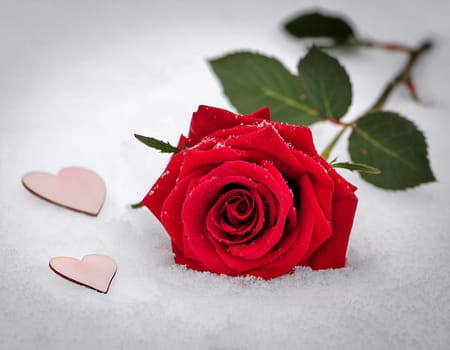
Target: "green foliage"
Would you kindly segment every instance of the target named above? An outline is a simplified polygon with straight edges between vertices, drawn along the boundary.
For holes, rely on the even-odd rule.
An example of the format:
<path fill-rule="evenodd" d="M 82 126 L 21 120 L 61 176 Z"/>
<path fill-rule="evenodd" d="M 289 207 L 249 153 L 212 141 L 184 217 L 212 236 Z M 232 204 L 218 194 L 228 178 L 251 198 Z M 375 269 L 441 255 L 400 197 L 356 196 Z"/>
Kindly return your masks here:
<path fill-rule="evenodd" d="M 332 118 L 339 119 L 347 112 L 352 100 L 352 90 L 350 80 L 345 70 L 336 59 L 323 52 L 317 48 L 312 47 L 304 58 L 299 61 L 298 68 L 300 84 L 311 103 L 317 112 L 320 118 Z"/>
<path fill-rule="evenodd" d="M 354 162 L 369 164 L 381 170 L 381 175 L 374 175 L 365 173 L 361 175 L 365 180 L 381 188 L 399 190 L 417 186 L 420 184 L 435 181 L 435 177 L 431 171 L 427 155 L 427 146 L 424 136 L 413 123 L 393 112 L 373 112 L 359 119 L 349 138 L 349 150 L 351 158 Z"/>
<path fill-rule="evenodd" d="M 340 162 L 338 163 L 331 163 L 331 165 L 335 168 L 341 168 L 346 169 L 352 171 L 357 171 L 361 173 L 376 174 L 380 174 L 381 172 L 380 170 L 374 167 L 365 164 L 359 163 L 344 162 Z"/>
<path fill-rule="evenodd" d="M 162 153 L 175 153 L 179 152 L 178 148 L 172 146 L 169 142 L 165 142 L 152 137 L 148 137 L 136 134 L 134 134 L 135 138 L 137 139 L 146 145 L 150 147 L 158 150 Z"/>
<path fill-rule="evenodd" d="M 303 13 L 294 18 L 286 23 L 284 27 L 287 32 L 292 35 L 299 38 L 327 38 L 332 40 L 337 44 L 344 44 L 350 41 L 355 36 L 354 31 L 349 23 L 344 18 L 323 14 L 319 12 L 309 12 L 307 13 Z"/>
<path fill-rule="evenodd" d="M 244 114 L 253 112 L 263 106 L 267 106 L 271 109 L 272 119 L 276 121 L 282 121 L 287 123 L 308 125 L 318 120 L 317 113 L 308 100 L 298 81 L 298 78 L 287 70 L 280 61 L 270 57 L 250 52 L 238 52 L 208 61 L 221 83 L 225 94 L 238 112 Z"/>
<path fill-rule="evenodd" d="M 352 98 L 351 83 L 345 70 L 336 59 L 313 47 L 303 59 L 298 63 L 299 78 L 292 74 L 277 60 L 263 55 L 247 52 L 240 52 L 224 56 L 210 61 L 210 65 L 222 84 L 224 92 L 239 112 L 244 114 L 252 112 L 265 105 L 271 109 L 273 120 L 287 123 L 308 125 L 322 118 L 334 118 L 338 119 L 343 116 L 350 106 Z"/>

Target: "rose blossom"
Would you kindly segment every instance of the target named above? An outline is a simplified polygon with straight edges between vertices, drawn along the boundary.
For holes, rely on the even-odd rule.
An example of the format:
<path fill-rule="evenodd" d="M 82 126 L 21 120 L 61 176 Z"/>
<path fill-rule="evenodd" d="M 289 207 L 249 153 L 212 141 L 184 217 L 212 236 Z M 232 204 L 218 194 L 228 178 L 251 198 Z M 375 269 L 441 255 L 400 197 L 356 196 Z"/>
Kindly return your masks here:
<path fill-rule="evenodd" d="M 354 192 L 356 188 L 340 176 L 317 152 L 313 144 L 311 132 L 308 127 L 274 122 L 270 121 L 270 110 L 266 107 L 247 115 L 238 115 L 222 109 L 201 106 L 193 115 L 188 137 L 181 136 L 179 144 L 179 152 L 173 155 L 166 169 L 142 201 L 160 221 L 170 236 L 175 262 L 197 270 L 232 275 L 251 275 L 268 279 L 292 272 L 295 266 L 310 266 L 314 269 L 337 268 L 344 266 L 347 246 L 357 203 Z"/>

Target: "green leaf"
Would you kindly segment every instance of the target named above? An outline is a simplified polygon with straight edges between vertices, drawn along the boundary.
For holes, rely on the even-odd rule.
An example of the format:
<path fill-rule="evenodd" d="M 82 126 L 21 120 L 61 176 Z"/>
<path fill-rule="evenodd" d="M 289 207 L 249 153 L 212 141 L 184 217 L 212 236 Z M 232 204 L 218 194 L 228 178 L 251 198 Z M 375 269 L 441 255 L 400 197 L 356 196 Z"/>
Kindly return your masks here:
<path fill-rule="evenodd" d="M 316 110 L 312 108 L 298 82 L 298 78 L 287 70 L 279 60 L 259 54 L 248 52 L 238 52 L 210 60 L 209 63 L 222 85 L 225 94 L 239 113 L 245 114 L 253 112 L 263 106 L 268 106 L 271 110 L 272 120 L 289 123 L 309 125 L 318 120 Z"/>
<path fill-rule="evenodd" d="M 359 163 L 344 162 L 340 162 L 338 163 L 329 163 L 335 168 L 341 168 L 346 169 L 352 171 L 357 171 L 361 173 L 376 174 L 380 174 L 381 172 L 382 171 L 376 168 L 365 164 Z"/>
<path fill-rule="evenodd" d="M 352 89 L 350 80 L 345 70 L 336 59 L 328 55 L 315 47 L 312 47 L 304 58 L 299 61 L 298 68 L 300 84 L 314 109 L 316 108 L 319 118 L 332 118 L 339 119 L 347 112 L 352 100 Z"/>
<path fill-rule="evenodd" d="M 435 181 L 427 155 L 427 145 L 423 134 L 414 124 L 396 113 L 380 111 L 367 114 L 359 119 L 349 138 L 349 150 L 351 158 L 354 162 L 370 164 L 383 172 L 379 175 L 361 174 L 364 179 L 378 187 L 395 190 L 399 190 L 417 186 L 420 184 Z"/>
<path fill-rule="evenodd" d="M 134 134 L 135 138 L 137 139 L 146 145 L 150 147 L 158 150 L 162 153 L 175 153 L 179 152 L 178 148 L 172 146 L 169 142 L 165 142 L 151 137 L 141 136 L 143 135 Z"/>
<path fill-rule="evenodd" d="M 323 14 L 319 12 L 310 12 L 308 13 L 304 13 L 287 22 L 284 27 L 287 32 L 296 37 L 301 38 L 329 38 L 339 44 L 344 44 L 350 41 L 355 36 L 354 31 L 349 23 L 344 18 Z"/>
<path fill-rule="evenodd" d="M 144 205 L 142 203 L 138 202 L 133 204 L 132 204 L 129 206 L 133 209 L 138 209 L 143 207 Z"/>

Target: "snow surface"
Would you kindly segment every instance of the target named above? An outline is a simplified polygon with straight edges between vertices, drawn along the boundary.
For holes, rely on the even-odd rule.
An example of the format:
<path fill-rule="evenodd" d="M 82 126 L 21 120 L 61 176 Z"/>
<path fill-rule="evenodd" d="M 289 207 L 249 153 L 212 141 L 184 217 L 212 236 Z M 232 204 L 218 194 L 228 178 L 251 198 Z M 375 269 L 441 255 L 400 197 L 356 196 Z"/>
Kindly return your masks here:
<path fill-rule="evenodd" d="M 0 205 L 0 349 L 8 349 L 350 349 L 450 349 L 450 251 L 449 112 L 450 7 L 447 1 L 307 1 L 301 0 L 253 1 L 16 1 L 0 0 L 0 178 L 3 184 Z M 348 252 L 348 268 L 316 272 L 300 267 L 294 274 L 266 282 L 250 278 L 234 278 L 190 271 L 173 263 L 169 243 L 163 229 L 147 210 L 131 210 L 127 204 L 140 200 L 163 169 L 169 157 L 146 148 L 132 137 L 135 132 L 176 142 L 180 133 L 187 131 L 190 115 L 202 103 L 231 109 L 205 60 L 238 49 L 252 49 L 278 57 L 293 71 L 306 46 L 282 33 L 279 24 L 295 11 L 317 5 L 349 14 L 361 33 L 380 40 L 393 40 L 412 45 L 429 36 L 436 41 L 435 49 L 420 60 L 414 75 L 423 104 L 413 104 L 404 88 L 397 89 L 387 107 L 408 116 L 422 129 L 429 140 L 431 165 L 439 182 L 398 193 L 382 191 L 364 182 L 355 174 L 344 172 L 345 176 L 359 187 L 360 202 Z M 56 173 L 60 168 L 73 165 L 88 167 L 102 175 L 107 185 L 107 199 L 99 217 L 91 217 L 49 204 L 26 191 L 19 181 L 27 171 L 40 170 Z M 388 78 L 399 68 L 405 58 L 400 54 L 361 50 L 355 53 L 335 52 L 351 74 L 355 98 L 348 119 L 356 116 L 369 105 Z M 110 254 L 118 263 L 118 272 L 107 295 L 71 283 L 54 274 L 48 267 L 49 258 L 60 255 L 79 257 L 92 253 Z M 313 127 L 319 150 L 337 132 L 332 125 Z M 335 152 L 343 160 L 347 159 L 344 141 Z"/>

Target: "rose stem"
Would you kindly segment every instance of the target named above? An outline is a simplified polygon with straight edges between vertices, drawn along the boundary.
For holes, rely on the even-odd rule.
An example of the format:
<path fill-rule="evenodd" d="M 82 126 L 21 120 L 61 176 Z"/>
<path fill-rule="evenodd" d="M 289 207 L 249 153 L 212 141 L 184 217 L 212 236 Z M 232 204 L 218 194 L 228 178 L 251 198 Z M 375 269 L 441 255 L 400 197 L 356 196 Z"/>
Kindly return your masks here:
<path fill-rule="evenodd" d="M 351 43 L 352 45 L 370 48 L 382 49 L 390 51 L 398 51 L 408 53 L 408 54 L 414 51 L 414 49 L 405 45 L 397 43 L 389 42 L 381 42 L 377 41 L 369 40 L 354 39 Z"/>
<path fill-rule="evenodd" d="M 410 79 L 411 71 L 414 65 L 418 59 L 421 55 L 432 47 L 431 41 L 426 41 L 417 48 L 413 50 L 409 51 L 409 58 L 404 66 L 387 84 L 383 90 L 378 98 L 365 114 L 378 111 L 382 109 L 386 102 L 397 85 L 406 82 Z"/>
<path fill-rule="evenodd" d="M 432 47 L 431 41 L 426 41 L 417 48 L 416 49 L 412 49 L 406 46 L 399 44 L 364 41 L 356 41 L 354 44 L 368 47 L 381 48 L 389 50 L 395 50 L 408 53 L 409 58 L 404 66 L 388 83 L 383 90 L 378 98 L 368 110 L 368 111 L 352 122 L 346 123 L 334 118 L 322 119 L 343 127 L 342 128 L 324 149 L 320 155 L 326 160 L 329 158 L 330 154 L 348 127 L 354 128 L 358 120 L 367 113 L 374 112 L 381 110 L 397 85 L 404 83 L 412 82 L 410 77 L 413 66 L 421 55 Z"/>
<path fill-rule="evenodd" d="M 330 154 L 339 140 L 342 136 L 347 128 L 347 126 L 344 126 L 336 135 L 332 140 L 324 149 L 321 154 L 322 157 L 326 160 L 328 160 L 330 155 Z"/>

